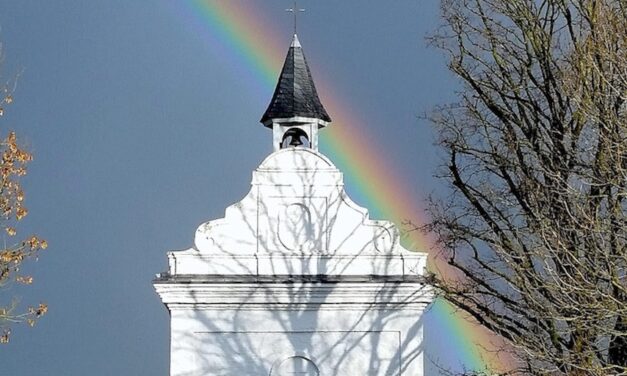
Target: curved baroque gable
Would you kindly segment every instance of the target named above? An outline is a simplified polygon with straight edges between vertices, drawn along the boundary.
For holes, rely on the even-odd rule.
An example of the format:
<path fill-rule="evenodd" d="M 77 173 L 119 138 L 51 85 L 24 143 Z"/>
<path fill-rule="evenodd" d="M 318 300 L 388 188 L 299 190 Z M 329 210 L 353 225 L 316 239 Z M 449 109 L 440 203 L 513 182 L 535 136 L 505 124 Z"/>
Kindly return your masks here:
<path fill-rule="evenodd" d="M 324 254 L 363 254 L 392 253 L 398 246 L 398 231 L 391 222 L 370 220 L 366 209 L 355 204 L 345 193 L 341 172 L 322 154 L 307 148 L 288 148 L 271 154 L 254 172 L 251 190 L 241 201 L 228 207 L 224 218 L 203 223 L 196 232 L 195 245 L 198 251 L 205 253 L 246 254 L 301 253 Z"/>

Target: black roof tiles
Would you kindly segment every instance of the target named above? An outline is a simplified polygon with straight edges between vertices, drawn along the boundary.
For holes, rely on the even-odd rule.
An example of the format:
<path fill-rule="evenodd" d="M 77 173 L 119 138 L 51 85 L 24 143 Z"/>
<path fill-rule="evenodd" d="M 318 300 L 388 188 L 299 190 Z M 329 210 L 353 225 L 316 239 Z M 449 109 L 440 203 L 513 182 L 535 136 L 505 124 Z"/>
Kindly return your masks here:
<path fill-rule="evenodd" d="M 283 119 L 297 117 L 315 118 L 327 122 L 331 121 L 319 98 L 307 63 L 301 46 L 296 36 L 295 36 L 287 55 L 272 99 L 268 107 L 261 120 L 266 126 L 270 126 L 267 120 L 276 119 Z"/>

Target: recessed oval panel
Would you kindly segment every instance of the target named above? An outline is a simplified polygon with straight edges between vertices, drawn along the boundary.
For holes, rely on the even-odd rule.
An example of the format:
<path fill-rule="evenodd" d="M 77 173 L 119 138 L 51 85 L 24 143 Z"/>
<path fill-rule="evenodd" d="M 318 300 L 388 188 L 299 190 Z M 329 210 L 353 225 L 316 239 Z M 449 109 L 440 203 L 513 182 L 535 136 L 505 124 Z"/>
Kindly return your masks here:
<path fill-rule="evenodd" d="M 294 203 L 284 207 L 279 216 L 278 231 L 278 236 L 283 246 L 290 250 L 301 250 L 308 247 L 312 239 L 313 233 L 313 229 L 311 221 L 311 214 L 308 208 L 304 205 L 300 203 Z"/>

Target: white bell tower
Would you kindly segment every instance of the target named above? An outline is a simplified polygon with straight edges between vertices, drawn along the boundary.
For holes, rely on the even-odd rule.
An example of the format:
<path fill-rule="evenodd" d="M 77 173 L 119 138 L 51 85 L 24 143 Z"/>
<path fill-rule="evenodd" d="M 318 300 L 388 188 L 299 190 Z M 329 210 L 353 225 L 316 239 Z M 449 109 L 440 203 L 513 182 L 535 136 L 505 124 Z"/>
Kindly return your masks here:
<path fill-rule="evenodd" d="M 318 152 L 318 131 L 331 121 L 319 99 L 298 38 L 294 36 L 272 100 L 260 122 L 272 129 L 274 150 L 253 173 L 251 190 L 241 201 L 227 208 L 224 218 L 205 222 L 196 230 L 194 248 L 168 253 L 169 268 L 154 280 L 154 287 L 171 314 L 171 376 L 211 375 L 234 376 L 255 375 L 347 376 L 424 375 L 422 313 L 432 297 L 430 288 L 422 283 L 427 254 L 409 251 L 400 245 L 398 231 L 392 223 L 369 219 L 368 212 L 351 201 L 344 191 L 343 175 L 328 158 Z"/>
<path fill-rule="evenodd" d="M 306 146 L 318 151 L 318 130 L 329 125 L 331 119 L 322 105 L 318 95 L 300 43 L 295 33 L 289 49 L 271 102 L 261 120 L 262 124 L 273 130 L 273 139 L 274 151 L 289 146 Z"/>

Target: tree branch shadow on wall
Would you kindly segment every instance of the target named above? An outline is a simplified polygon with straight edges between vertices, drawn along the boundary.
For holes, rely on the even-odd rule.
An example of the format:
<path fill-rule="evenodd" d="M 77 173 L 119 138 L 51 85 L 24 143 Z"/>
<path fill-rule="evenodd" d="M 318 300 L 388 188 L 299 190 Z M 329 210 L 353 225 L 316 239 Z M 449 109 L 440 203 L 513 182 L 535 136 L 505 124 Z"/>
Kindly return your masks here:
<path fill-rule="evenodd" d="M 162 275 L 163 283 L 178 282 L 188 287 L 189 299 L 185 303 L 170 305 L 171 318 L 188 326 L 172 327 L 172 355 L 190 363 L 177 371 L 176 376 L 207 375 L 235 376 L 250 375 L 344 375 L 348 376 L 413 375 L 407 372 L 424 353 L 422 313 L 429 299 L 430 291 L 420 276 L 399 274 L 394 258 L 376 257 L 385 255 L 379 236 L 389 236 L 388 243 L 391 254 L 398 251 L 397 233 L 391 234 L 384 221 L 370 221 L 367 212 L 353 203 L 338 185 L 332 193 L 322 197 L 316 186 L 316 171 L 310 171 L 302 181 L 288 185 L 282 180 L 264 182 L 268 186 L 281 186 L 282 196 L 266 196 L 265 185 L 256 185 L 241 202 L 229 207 L 224 220 L 237 217 L 236 232 L 223 231 L 221 239 L 209 239 L 210 251 L 195 249 L 200 254 L 213 255 L 210 268 L 224 271 L 218 274 Z M 281 198 L 288 209 L 290 202 L 285 197 L 291 198 L 294 204 L 304 204 L 307 211 L 285 218 L 276 215 L 276 198 Z M 349 270 L 364 259 L 371 261 L 367 274 L 355 275 Z M 341 222 L 350 216 L 338 215 L 339 208 L 351 208 L 360 219 L 352 223 Z M 370 225 L 373 234 L 357 248 L 353 248 Z M 313 205 L 311 198 L 325 198 L 324 205 Z M 218 220 L 200 226 L 229 226 Z M 295 166 L 306 165 L 307 161 L 293 160 Z M 260 218 L 269 220 L 268 224 L 260 224 Z M 263 233 L 260 228 L 277 231 Z M 294 158 L 302 157 L 301 153 L 293 153 Z M 247 207 L 246 200 L 257 205 Z"/>

